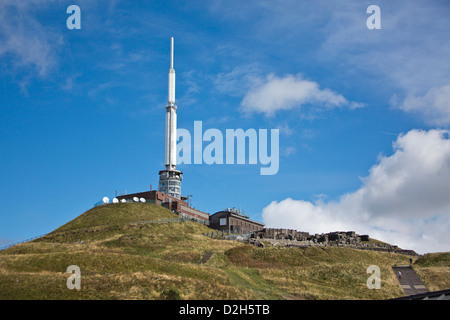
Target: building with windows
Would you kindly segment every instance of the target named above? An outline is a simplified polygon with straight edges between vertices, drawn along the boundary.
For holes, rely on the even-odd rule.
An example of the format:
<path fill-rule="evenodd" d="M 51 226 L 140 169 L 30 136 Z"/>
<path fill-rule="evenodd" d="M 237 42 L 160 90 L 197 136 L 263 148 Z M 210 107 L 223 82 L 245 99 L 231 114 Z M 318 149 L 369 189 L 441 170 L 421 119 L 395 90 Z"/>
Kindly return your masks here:
<path fill-rule="evenodd" d="M 227 232 L 234 233 L 246 233 L 255 232 L 264 229 L 264 224 L 250 219 L 249 217 L 242 213 L 238 209 L 234 208 L 228 208 L 224 210 L 217 212 L 209 217 L 209 226 L 214 229 Z"/>

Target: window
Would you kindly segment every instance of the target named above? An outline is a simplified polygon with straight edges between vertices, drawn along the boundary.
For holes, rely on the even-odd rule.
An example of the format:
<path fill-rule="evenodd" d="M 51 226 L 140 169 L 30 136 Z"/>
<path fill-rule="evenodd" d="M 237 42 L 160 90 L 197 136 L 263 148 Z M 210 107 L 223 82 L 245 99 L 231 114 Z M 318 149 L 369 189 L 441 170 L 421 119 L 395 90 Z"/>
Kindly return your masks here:
<path fill-rule="evenodd" d="M 220 223 L 219 221 L 220 225 L 221 226 L 225 226 L 226 224 L 226 218 L 220 218 Z"/>

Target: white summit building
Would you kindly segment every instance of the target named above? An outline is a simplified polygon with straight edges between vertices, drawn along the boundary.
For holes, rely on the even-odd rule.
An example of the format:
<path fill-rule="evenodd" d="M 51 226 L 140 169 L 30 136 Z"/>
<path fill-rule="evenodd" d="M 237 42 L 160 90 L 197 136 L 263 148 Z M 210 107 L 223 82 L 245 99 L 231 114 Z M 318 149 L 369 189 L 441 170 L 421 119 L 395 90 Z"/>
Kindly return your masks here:
<path fill-rule="evenodd" d="M 173 67 L 174 47 L 174 38 L 171 36 L 170 67 L 168 77 L 168 104 L 166 108 L 165 127 L 165 170 L 159 171 L 160 178 L 159 183 L 159 191 L 181 200 L 181 188 L 182 172 L 176 169 L 177 118 L 176 112 L 177 108 L 175 104 L 175 71 Z"/>

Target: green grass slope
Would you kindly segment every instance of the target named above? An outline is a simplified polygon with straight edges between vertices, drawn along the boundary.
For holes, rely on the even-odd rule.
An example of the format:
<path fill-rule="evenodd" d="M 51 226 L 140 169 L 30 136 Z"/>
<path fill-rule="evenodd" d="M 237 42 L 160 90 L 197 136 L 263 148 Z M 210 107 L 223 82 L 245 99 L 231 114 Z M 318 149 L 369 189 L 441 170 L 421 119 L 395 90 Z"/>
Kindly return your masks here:
<path fill-rule="evenodd" d="M 87 211 L 73 220 L 55 230 L 55 232 L 65 231 L 95 226 L 114 225 L 119 225 L 138 221 L 142 221 L 158 219 L 176 218 L 177 215 L 163 207 L 150 203 L 117 203 L 119 204 L 97 206 Z"/>
<path fill-rule="evenodd" d="M 407 264 L 410 257 L 396 254 L 340 248 L 282 248 L 274 247 L 258 248 L 235 241 L 212 239 L 202 235 L 212 230 L 201 224 L 192 222 L 148 223 L 135 223 L 141 221 L 176 218 L 175 214 L 164 208 L 148 203 L 105 204 L 91 209 L 43 238 L 15 246 L 0 252 L 0 299 L 384 299 L 402 296 L 403 292 L 391 269 L 392 265 Z M 369 276 L 366 272 L 368 265 L 378 265 L 381 270 L 382 285 L 380 290 L 369 290 L 365 284 Z M 65 284 L 69 276 L 66 272 L 69 265 L 78 265 L 81 271 L 81 290 L 69 290 Z M 202 257 L 211 252 L 211 258 L 203 264 Z"/>
<path fill-rule="evenodd" d="M 423 256 L 416 260 L 413 267 L 427 287 L 431 291 L 435 291 L 442 290 L 450 288 L 450 252 L 442 252 L 440 253 L 430 253 Z"/>

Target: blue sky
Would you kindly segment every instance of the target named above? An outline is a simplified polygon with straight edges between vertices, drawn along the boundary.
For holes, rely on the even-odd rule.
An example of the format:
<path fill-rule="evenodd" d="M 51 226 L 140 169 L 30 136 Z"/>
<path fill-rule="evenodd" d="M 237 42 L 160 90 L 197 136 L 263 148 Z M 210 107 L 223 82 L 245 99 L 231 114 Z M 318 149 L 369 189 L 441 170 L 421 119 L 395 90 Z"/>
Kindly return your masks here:
<path fill-rule="evenodd" d="M 275 176 L 260 176 L 260 165 L 179 165 L 184 174 L 182 194 L 193 194 L 192 203 L 198 209 L 213 213 L 227 207 L 240 207 L 253 218 L 272 226 L 287 227 L 310 232 L 329 232 L 339 228 L 350 229 L 423 252 L 449 250 L 450 212 L 450 156 L 448 134 L 450 123 L 450 38 L 450 4 L 446 1 L 257 1 L 85 1 L 39 0 L 21 1 L 3 0 L 0 4 L 0 188 L 2 203 L 0 211 L 0 246 L 52 231 L 90 208 L 104 196 L 112 197 L 115 192 L 140 192 L 158 185 L 158 171 L 164 168 L 164 108 L 166 104 L 170 38 L 175 37 L 175 60 L 178 127 L 193 130 L 194 121 L 203 121 L 203 129 L 280 129 L 280 168 Z M 73 3 L 81 7 L 81 30 L 68 30 L 66 8 Z M 381 30 L 368 30 L 366 7 L 377 4 L 381 10 Z M 287 84 L 279 90 L 272 90 L 277 83 Z M 316 90 L 303 92 L 307 86 L 314 86 Z M 409 204 L 422 211 L 414 213 Z"/>

